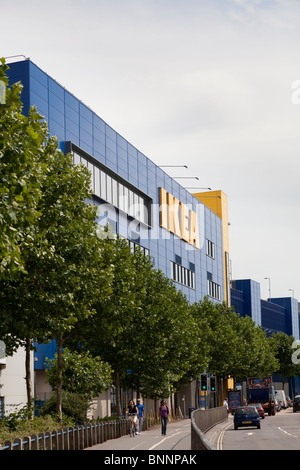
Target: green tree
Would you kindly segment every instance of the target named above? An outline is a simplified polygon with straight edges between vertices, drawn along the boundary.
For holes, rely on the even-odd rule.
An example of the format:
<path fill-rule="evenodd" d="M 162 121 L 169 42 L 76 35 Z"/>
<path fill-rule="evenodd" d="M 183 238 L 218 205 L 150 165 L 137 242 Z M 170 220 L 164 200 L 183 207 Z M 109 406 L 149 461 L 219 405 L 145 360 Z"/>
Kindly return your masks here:
<path fill-rule="evenodd" d="M 297 376 L 300 372 L 300 368 L 298 364 L 294 364 L 292 360 L 292 356 L 295 351 L 296 350 L 292 347 L 295 340 L 293 336 L 290 336 L 282 332 L 278 332 L 272 334 L 269 340 L 271 345 L 273 349 L 278 362 L 278 366 L 274 371 L 274 373 L 281 374 L 283 384 L 289 380 L 289 378 Z"/>
<path fill-rule="evenodd" d="M 198 354 L 202 347 L 194 350 L 194 340 L 198 333 L 195 321 L 189 314 L 188 302 L 182 294 L 162 272 L 154 269 L 150 259 L 138 251 L 132 254 L 126 240 L 117 239 L 115 240 L 107 239 L 103 255 L 107 262 L 113 265 L 112 295 L 96 304 L 96 314 L 83 323 L 78 323 L 73 339 L 73 348 L 80 344 L 94 355 L 98 355 L 104 360 L 109 363 L 114 371 L 114 384 L 116 388 L 117 413 L 122 414 L 120 395 L 120 388 L 134 388 L 145 396 L 152 397 L 160 395 L 168 395 L 183 376 L 190 369 L 204 366 Z"/>
<path fill-rule="evenodd" d="M 274 350 L 261 326 L 256 324 L 249 316 L 243 318 L 237 315 L 237 321 L 235 327 L 236 335 L 238 340 L 235 357 L 235 361 L 233 365 L 232 374 L 234 376 L 244 380 L 248 377 L 253 376 L 264 376 L 273 374 L 278 366 L 278 362 L 275 355 Z"/>
<path fill-rule="evenodd" d="M 63 390 L 80 395 L 90 400 L 99 395 L 110 388 L 112 380 L 112 371 L 109 365 L 102 361 L 100 357 L 93 357 L 88 353 L 72 352 L 65 348 L 63 354 L 64 367 L 63 370 Z M 53 390 L 57 389 L 59 373 L 57 355 L 53 359 L 47 360 L 46 379 L 51 386 Z"/>
<path fill-rule="evenodd" d="M 143 306 L 134 320 L 132 328 L 136 341 L 132 349 L 131 368 L 131 373 L 125 377 L 127 385 L 135 388 L 145 396 L 152 398 L 159 396 L 168 396 L 178 388 L 180 382 L 186 383 L 197 376 L 206 367 L 205 345 L 197 324 L 190 312 L 187 299 L 160 270 L 148 269 L 147 273 L 140 273 L 139 278 L 143 280 Z"/>
<path fill-rule="evenodd" d="M 108 362 L 114 371 L 114 384 L 116 388 L 117 406 L 117 413 L 121 415 L 120 388 L 120 376 L 131 366 L 128 362 L 128 344 L 131 340 L 130 351 L 134 349 L 135 336 L 128 336 L 132 333 L 131 326 L 142 304 L 142 297 L 138 298 L 136 294 L 136 283 L 135 258 L 131 252 L 126 240 L 107 238 L 102 239 L 102 254 L 104 266 L 111 269 L 112 275 L 112 280 L 110 284 L 111 294 L 105 298 L 99 296 L 94 305 L 96 313 L 83 321 L 79 321 L 68 342 L 68 347 L 73 350 L 78 348 L 78 344 L 93 355 L 101 357 L 104 361 Z"/>
<path fill-rule="evenodd" d="M 93 314 L 93 305 L 97 299 L 109 294 L 110 288 L 109 265 L 104 267 L 102 258 L 101 241 L 97 235 L 96 209 L 93 204 L 87 204 L 87 198 L 90 194 L 90 175 L 86 167 L 73 165 L 71 155 L 64 156 L 57 148 L 57 142 L 50 138 L 47 145 L 47 173 L 38 207 L 41 214 L 38 219 L 31 244 L 26 248 L 26 269 L 28 274 L 23 281 L 23 300 L 28 302 L 26 319 L 32 327 L 31 333 L 36 333 L 37 338 L 55 338 L 57 345 L 57 361 L 59 373 L 57 392 L 58 418 L 62 418 L 61 400 L 62 386 L 63 360 L 62 353 L 64 341 L 79 320 L 83 321 Z M 24 311 L 19 317 L 24 320 Z"/>
<path fill-rule="evenodd" d="M 29 360 L 34 338 L 39 342 L 55 338 L 57 343 L 60 375 L 57 397 L 59 419 L 61 419 L 62 359 L 63 338 L 68 335 L 79 319 L 83 320 L 93 313 L 94 300 L 109 294 L 109 263 L 104 267 L 96 217 L 96 207 L 87 201 L 90 197 L 90 172 L 83 166 L 74 166 L 71 155 L 65 156 L 58 148 L 57 139 L 49 137 L 47 126 L 35 108 L 30 109 L 28 119 L 22 115 L 20 100 L 21 85 L 15 85 L 11 90 L 7 89 L 5 105 L 0 105 L 0 132 L 1 181 L 0 252 L 2 256 L 0 270 L 1 338 L 6 344 L 7 353 L 11 354 L 20 346 L 26 346 L 26 377 L 28 402 L 32 396 Z M 0 69 L 1 79 L 6 80 L 4 66 Z"/>
<path fill-rule="evenodd" d="M 198 316 L 199 326 L 203 325 L 205 329 L 208 341 L 208 370 L 223 378 L 228 376 L 237 377 L 244 379 L 252 375 L 266 375 L 271 374 L 277 369 L 277 361 L 272 348 L 265 333 L 260 326 L 256 326 L 254 321 L 249 317 L 242 317 L 224 303 L 214 304 L 206 298 L 195 304 L 192 308 Z"/>
<path fill-rule="evenodd" d="M 11 277 L 13 273 L 25 269 L 21 252 L 20 243 L 24 241 L 24 234 L 28 233 L 28 228 L 36 219 L 38 215 L 37 205 L 39 200 L 41 189 L 41 183 L 43 179 L 44 164 L 41 156 L 47 133 L 46 125 L 40 121 L 35 108 L 31 109 L 28 118 L 22 114 L 22 104 L 20 98 L 22 87 L 21 82 L 9 87 L 6 73 L 9 68 L 4 59 L 0 59 L 0 82 L 5 89 L 5 98 L 0 105 L 0 278 Z"/>

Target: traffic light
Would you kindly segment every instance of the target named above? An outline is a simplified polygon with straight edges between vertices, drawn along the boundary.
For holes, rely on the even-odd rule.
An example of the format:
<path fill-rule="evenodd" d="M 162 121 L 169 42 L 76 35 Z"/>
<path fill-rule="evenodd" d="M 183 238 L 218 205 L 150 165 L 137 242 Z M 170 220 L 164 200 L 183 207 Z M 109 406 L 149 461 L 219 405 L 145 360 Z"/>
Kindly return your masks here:
<path fill-rule="evenodd" d="M 210 380 L 210 387 L 212 392 L 216 391 L 216 379 L 215 377 L 211 377 Z"/>
<path fill-rule="evenodd" d="M 201 374 L 201 391 L 207 391 L 207 375 L 205 374 Z"/>

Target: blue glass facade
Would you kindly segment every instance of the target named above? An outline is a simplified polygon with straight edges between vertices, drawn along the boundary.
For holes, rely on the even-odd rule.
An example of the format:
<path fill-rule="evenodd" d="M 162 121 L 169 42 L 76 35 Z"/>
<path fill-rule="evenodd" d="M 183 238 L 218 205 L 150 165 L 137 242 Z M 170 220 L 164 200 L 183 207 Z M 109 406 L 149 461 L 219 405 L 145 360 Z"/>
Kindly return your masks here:
<path fill-rule="evenodd" d="M 298 302 L 296 299 L 288 297 L 289 298 L 271 298 L 270 300 L 272 303 L 282 307 L 286 313 L 286 334 L 293 335 L 298 341 L 300 337 L 299 334 L 299 323 Z"/>
<path fill-rule="evenodd" d="M 265 301 L 260 298 L 260 284 L 252 280 L 237 280 L 232 282 L 231 297 L 231 304 L 237 313 L 244 317 L 248 315 L 269 334 L 278 332 L 282 332 L 288 335 L 292 335 L 296 340 L 300 340 L 299 331 L 299 321 L 298 300 L 290 297 L 284 298 L 272 298 Z"/>
<path fill-rule="evenodd" d="M 212 292 L 216 293 L 215 298 L 211 297 L 212 302 L 225 300 L 222 220 L 218 216 L 131 144 L 89 108 L 37 66 L 29 60 L 10 64 L 9 77 L 10 85 L 20 80 L 24 87 L 21 99 L 24 105 L 24 113 L 27 114 L 30 106 L 36 105 L 38 110 L 48 123 L 50 135 L 57 136 L 62 151 L 68 150 L 72 144 L 96 167 L 98 163 L 118 179 L 127 182 L 134 191 L 147 197 L 151 204 L 151 221 L 147 224 L 142 223 L 134 225 L 133 218 L 111 205 L 99 218 L 99 223 L 104 225 L 113 219 L 117 233 L 144 247 L 153 259 L 155 268 L 161 269 L 169 278 L 173 279 L 191 303 L 197 301 Z M 200 249 L 187 242 L 160 226 L 160 188 L 164 189 L 197 214 Z M 94 196 L 94 203 L 101 208 L 107 200 Z M 214 256 L 207 256 L 207 239 L 214 248 Z M 193 281 L 190 285 L 184 276 L 193 276 Z M 174 280 L 175 267 L 177 273 Z"/>
<path fill-rule="evenodd" d="M 261 306 L 260 302 L 261 298 L 260 293 L 260 284 L 252 280 L 237 280 L 232 282 L 234 289 L 231 294 L 232 302 L 232 306 L 235 306 L 237 312 L 244 316 L 250 316 L 254 320 L 257 325 L 261 324 Z M 240 295 L 236 292 L 234 295 L 234 290 L 240 292 Z M 240 308 L 243 308 L 241 313 Z"/>

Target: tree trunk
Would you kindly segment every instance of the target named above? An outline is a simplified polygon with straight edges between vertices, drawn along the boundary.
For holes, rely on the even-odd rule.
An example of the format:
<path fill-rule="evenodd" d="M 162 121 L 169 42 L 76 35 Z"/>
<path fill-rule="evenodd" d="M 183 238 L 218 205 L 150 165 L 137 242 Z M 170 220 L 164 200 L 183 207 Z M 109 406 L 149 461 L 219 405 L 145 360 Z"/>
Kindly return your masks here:
<path fill-rule="evenodd" d="M 158 413 L 157 400 L 157 396 L 155 393 L 154 398 L 154 407 L 155 423 L 158 418 Z"/>
<path fill-rule="evenodd" d="M 30 417 L 30 419 L 33 419 L 34 415 L 33 404 L 32 383 L 31 378 L 31 371 L 30 362 L 31 350 L 32 342 L 30 338 L 26 338 L 25 355 L 25 364 L 26 380 L 27 402 L 28 409 Z"/>
<path fill-rule="evenodd" d="M 115 376 L 115 382 L 116 394 L 116 398 L 117 416 L 123 415 L 122 414 L 121 397 L 120 380 L 118 371 L 116 370 L 114 374 Z"/>
<path fill-rule="evenodd" d="M 63 340 L 61 335 L 57 340 L 57 359 L 58 373 L 57 394 L 57 412 L 58 420 L 62 425 L 62 390 L 63 378 L 62 380 L 63 372 Z"/>

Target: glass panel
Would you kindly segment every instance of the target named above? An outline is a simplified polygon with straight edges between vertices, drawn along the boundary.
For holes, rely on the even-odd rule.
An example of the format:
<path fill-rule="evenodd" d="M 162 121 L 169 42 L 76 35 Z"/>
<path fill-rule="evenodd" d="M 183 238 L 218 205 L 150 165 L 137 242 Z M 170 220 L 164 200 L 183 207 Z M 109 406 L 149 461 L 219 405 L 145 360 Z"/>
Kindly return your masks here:
<path fill-rule="evenodd" d="M 112 179 L 112 202 L 114 206 L 118 207 L 118 184 L 116 180 L 114 179 Z"/>
<path fill-rule="evenodd" d="M 143 220 L 142 215 L 142 199 L 141 197 L 137 195 L 136 198 L 136 218 L 141 221 Z"/>
<path fill-rule="evenodd" d="M 97 196 L 101 197 L 100 190 L 100 172 L 99 168 L 95 167 L 94 168 L 94 179 L 95 187 L 94 192 Z"/>
<path fill-rule="evenodd" d="M 101 198 L 105 200 L 105 201 L 107 200 L 106 193 L 106 174 L 102 171 L 100 169 L 100 184 Z"/>
<path fill-rule="evenodd" d="M 129 197 L 129 192 L 128 188 L 124 186 L 123 192 L 124 196 L 124 206 L 123 204 L 124 210 L 127 214 L 128 213 Z"/>
<path fill-rule="evenodd" d="M 124 211 L 124 187 L 120 182 L 118 185 L 118 200 L 119 198 L 118 205 L 119 209 L 120 209 Z"/>
<path fill-rule="evenodd" d="M 79 165 L 80 163 L 80 155 L 79 155 L 75 153 L 74 152 L 74 156 L 73 160 L 75 165 Z"/>
<path fill-rule="evenodd" d="M 133 216 L 138 219 L 139 219 L 139 198 L 137 194 L 133 193 L 133 206 L 134 204 L 133 212 Z"/>
<path fill-rule="evenodd" d="M 88 168 L 91 173 L 91 189 L 94 194 L 94 165 L 92 163 L 88 162 Z"/>
<path fill-rule="evenodd" d="M 91 189 L 94 194 L 123 211 L 129 215 L 146 224 L 149 222 L 147 201 L 134 190 L 131 190 L 116 179 L 108 174 L 79 154 L 73 151 L 73 160 L 76 165 L 81 163 L 88 168 L 91 173 Z M 183 280 L 183 273 L 179 275 Z"/>
<path fill-rule="evenodd" d="M 134 218 L 134 200 L 133 196 L 135 195 L 133 193 L 130 189 L 129 192 L 129 206 L 128 211 L 129 215 L 133 216 Z"/>
<path fill-rule="evenodd" d="M 106 175 L 107 187 L 107 193 L 106 198 L 107 202 L 112 203 L 112 180 L 110 176 L 108 175 Z"/>
<path fill-rule="evenodd" d="M 148 225 L 149 224 L 149 220 L 148 211 L 149 210 L 145 200 L 143 198 L 143 219 L 144 223 Z"/>
<path fill-rule="evenodd" d="M 181 282 L 181 266 L 177 265 L 177 279 L 180 284 Z"/>
<path fill-rule="evenodd" d="M 175 263 L 173 264 L 174 268 L 174 280 L 177 281 L 178 281 L 178 265 Z"/>
<path fill-rule="evenodd" d="M 142 197 L 139 197 L 139 210 L 140 214 L 139 219 L 140 221 L 144 222 L 145 217 L 144 210 L 145 209 L 144 206 L 144 201 Z"/>

